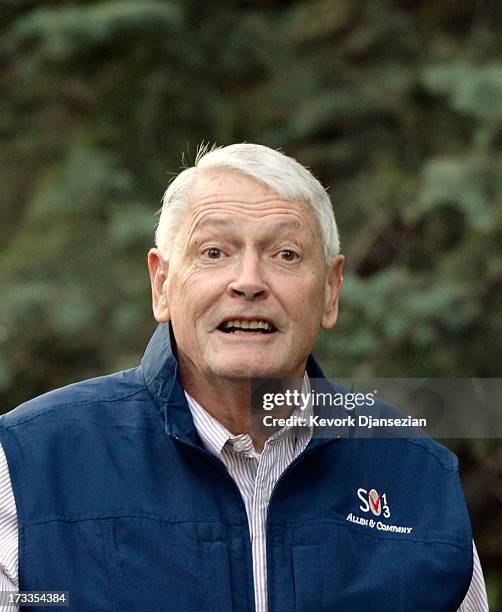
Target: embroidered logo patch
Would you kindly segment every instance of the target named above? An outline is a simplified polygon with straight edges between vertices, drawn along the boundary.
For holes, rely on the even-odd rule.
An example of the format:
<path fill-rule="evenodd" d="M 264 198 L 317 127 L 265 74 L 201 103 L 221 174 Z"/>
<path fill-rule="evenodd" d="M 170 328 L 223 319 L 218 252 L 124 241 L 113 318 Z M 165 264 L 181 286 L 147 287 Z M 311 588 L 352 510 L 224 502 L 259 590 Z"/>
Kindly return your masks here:
<path fill-rule="evenodd" d="M 376 489 L 372 488 L 369 491 L 363 488 L 359 488 L 357 491 L 357 495 L 361 502 L 360 509 L 363 512 L 371 512 L 373 515 L 378 516 L 382 515 L 386 518 L 390 518 L 390 510 L 385 493 L 379 493 Z"/>
<path fill-rule="evenodd" d="M 346 520 L 348 522 L 380 531 L 390 532 L 400 534 L 411 534 L 414 528 L 409 526 L 391 524 L 371 518 L 371 514 L 377 517 L 390 518 L 391 514 L 386 494 L 375 489 L 358 488 L 356 492 L 357 496 L 360 501 L 359 509 L 365 513 L 371 513 L 370 517 L 364 516 L 359 516 L 351 512 L 347 515 Z"/>

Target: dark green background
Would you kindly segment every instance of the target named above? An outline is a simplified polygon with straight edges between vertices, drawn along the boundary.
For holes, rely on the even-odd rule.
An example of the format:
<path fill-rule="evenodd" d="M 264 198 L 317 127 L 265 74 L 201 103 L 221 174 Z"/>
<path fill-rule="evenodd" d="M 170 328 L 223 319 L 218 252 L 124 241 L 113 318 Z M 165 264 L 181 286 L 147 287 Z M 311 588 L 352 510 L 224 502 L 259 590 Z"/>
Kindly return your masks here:
<path fill-rule="evenodd" d="M 142 0 L 98 2 L 3 0 L 0 4 L 0 404 L 2 412 L 37 394 L 69 382 L 135 365 L 154 326 L 144 255 L 152 242 L 156 211 L 169 177 L 194 159 L 198 143 L 257 142 L 282 149 L 310 168 L 330 190 L 348 263 L 338 326 L 318 339 L 317 354 L 330 376 L 445 377 L 500 377 L 502 359 L 502 26 L 495 1 L 412 0 L 210 1 L 158 1 Z M 502 523 L 502 445 L 496 440 L 449 440 L 461 460 L 464 485 L 493 610 L 501 609 Z"/>

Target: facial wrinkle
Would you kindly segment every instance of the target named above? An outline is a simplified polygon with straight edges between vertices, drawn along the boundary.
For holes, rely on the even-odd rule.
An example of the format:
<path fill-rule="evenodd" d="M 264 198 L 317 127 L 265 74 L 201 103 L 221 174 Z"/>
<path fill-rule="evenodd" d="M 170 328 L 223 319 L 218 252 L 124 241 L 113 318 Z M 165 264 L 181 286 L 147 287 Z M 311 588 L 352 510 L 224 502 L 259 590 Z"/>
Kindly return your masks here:
<path fill-rule="evenodd" d="M 296 224 L 299 229 L 303 227 L 308 227 L 306 216 L 288 207 L 279 207 L 271 209 L 267 207 L 264 211 L 254 205 L 250 206 L 245 203 L 235 203 L 234 201 L 231 212 L 243 215 L 251 220 L 258 220 L 265 219 L 271 216 L 282 215 L 295 218 Z M 228 216 L 230 211 L 227 207 L 223 207 L 219 203 L 212 206 L 205 207 L 201 207 L 194 211 L 192 217 L 188 232 L 187 243 L 191 241 L 194 232 L 208 216 L 219 214 L 223 216 Z M 239 222 L 229 220 L 228 225 L 234 225 Z"/>

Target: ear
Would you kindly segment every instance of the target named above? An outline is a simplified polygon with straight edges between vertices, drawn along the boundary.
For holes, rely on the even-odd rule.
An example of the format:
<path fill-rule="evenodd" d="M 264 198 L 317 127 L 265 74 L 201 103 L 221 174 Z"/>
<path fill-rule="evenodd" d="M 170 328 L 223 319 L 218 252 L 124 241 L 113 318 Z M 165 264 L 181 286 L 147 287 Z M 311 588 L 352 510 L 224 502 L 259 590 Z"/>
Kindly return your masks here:
<path fill-rule="evenodd" d="M 338 255 L 330 267 L 327 274 L 325 292 L 325 302 L 323 314 L 321 320 L 321 328 L 328 330 L 333 328 L 337 321 L 339 308 L 339 298 L 340 292 L 343 282 L 343 271 L 345 260 L 344 255 Z"/>
<path fill-rule="evenodd" d="M 152 294 L 152 305 L 155 318 L 159 323 L 164 323 L 170 320 L 169 308 L 166 295 L 167 285 L 166 285 L 168 270 L 168 263 L 164 261 L 157 248 L 152 248 L 148 254 L 148 266 L 151 284 Z"/>

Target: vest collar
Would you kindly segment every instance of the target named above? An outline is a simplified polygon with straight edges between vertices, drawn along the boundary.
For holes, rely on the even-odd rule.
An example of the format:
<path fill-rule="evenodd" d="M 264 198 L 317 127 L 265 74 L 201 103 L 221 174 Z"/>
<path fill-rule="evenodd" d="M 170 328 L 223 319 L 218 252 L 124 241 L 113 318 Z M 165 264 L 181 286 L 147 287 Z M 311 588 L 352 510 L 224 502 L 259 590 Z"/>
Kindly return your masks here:
<path fill-rule="evenodd" d="M 141 367 L 147 390 L 163 416 L 166 432 L 170 435 L 183 438 L 190 442 L 201 445 L 201 441 L 194 424 L 178 374 L 178 365 L 175 353 L 176 346 L 174 336 L 170 324 L 159 324 L 146 349 L 141 362 Z M 330 385 L 322 370 L 311 354 L 307 362 L 307 373 L 310 379 L 315 379 L 317 388 Z M 327 441 L 321 438 L 312 438 L 307 446 L 312 447 Z"/>
<path fill-rule="evenodd" d="M 200 439 L 195 428 L 191 414 L 187 404 L 185 395 L 178 376 L 178 366 L 175 354 L 175 339 L 170 324 L 159 324 L 146 349 L 141 362 L 141 367 L 147 390 L 163 416 L 166 433 L 173 436 L 184 438 L 193 443 L 200 445 Z"/>

